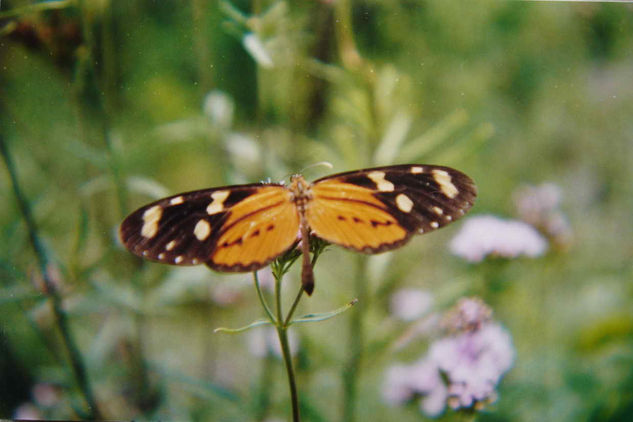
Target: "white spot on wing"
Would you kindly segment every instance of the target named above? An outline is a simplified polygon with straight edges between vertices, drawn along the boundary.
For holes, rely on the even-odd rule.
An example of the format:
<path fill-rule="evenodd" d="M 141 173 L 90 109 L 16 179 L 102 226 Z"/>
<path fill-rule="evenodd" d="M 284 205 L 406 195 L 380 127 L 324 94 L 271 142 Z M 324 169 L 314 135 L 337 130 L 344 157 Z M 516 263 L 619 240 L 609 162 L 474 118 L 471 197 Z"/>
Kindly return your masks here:
<path fill-rule="evenodd" d="M 434 213 L 438 215 L 442 215 L 443 214 L 443 210 L 439 207 L 438 206 L 434 206 L 431 208 Z"/>
<path fill-rule="evenodd" d="M 394 190 L 394 184 L 389 181 L 385 180 L 385 172 L 379 171 L 373 171 L 367 174 L 367 176 L 370 179 L 375 183 L 378 190 L 382 192 L 390 192 Z"/>
<path fill-rule="evenodd" d="M 157 257 L 159 260 L 163 260 L 165 258 L 165 254 L 164 253 L 160 253 Z"/>
<path fill-rule="evenodd" d="M 179 196 L 172 198 L 169 203 L 171 204 L 169 205 L 176 205 L 181 204 L 185 201 L 184 200 L 183 196 Z"/>
<path fill-rule="evenodd" d="M 224 204 L 223 206 L 224 201 L 229 197 L 230 191 L 226 190 L 219 190 L 221 191 L 216 191 L 211 194 L 211 197 L 213 200 L 209 205 L 206 210 L 209 215 L 213 215 L 218 213 L 224 210 Z"/>
<path fill-rule="evenodd" d="M 162 216 L 162 208 L 158 204 L 152 207 L 147 209 L 143 214 L 143 221 L 144 223 L 141 230 L 141 235 L 147 238 L 151 238 L 155 236 L 158 230 L 158 224 Z"/>
<path fill-rule="evenodd" d="M 415 167 L 411 167 L 410 172 L 413 174 L 420 174 L 424 172 L 424 171 L 423 167 L 419 166 L 413 166 Z"/>
<path fill-rule="evenodd" d="M 439 223 L 436 221 L 432 221 L 430 224 L 430 225 L 432 228 L 437 229 L 439 227 Z"/>
<path fill-rule="evenodd" d="M 199 220 L 194 228 L 194 234 L 199 241 L 203 241 L 206 240 L 211 232 L 211 228 L 209 223 L 206 220 L 202 219 L 200 220 Z"/>
<path fill-rule="evenodd" d="M 434 179 L 438 184 L 443 194 L 452 199 L 456 197 L 459 192 L 458 190 L 452 182 L 452 179 L 449 173 L 444 170 L 434 169 L 433 174 Z"/>
<path fill-rule="evenodd" d="M 175 247 L 177 241 L 173 240 L 166 244 L 165 249 L 165 250 L 170 251 Z"/>
<path fill-rule="evenodd" d="M 404 211 L 402 212 L 408 213 L 410 212 L 413 206 L 413 201 L 406 195 L 402 193 L 396 196 L 396 204 L 399 210 Z"/>
<path fill-rule="evenodd" d="M 183 256 L 178 256 L 174 259 L 174 263 L 179 264 L 184 260 Z"/>

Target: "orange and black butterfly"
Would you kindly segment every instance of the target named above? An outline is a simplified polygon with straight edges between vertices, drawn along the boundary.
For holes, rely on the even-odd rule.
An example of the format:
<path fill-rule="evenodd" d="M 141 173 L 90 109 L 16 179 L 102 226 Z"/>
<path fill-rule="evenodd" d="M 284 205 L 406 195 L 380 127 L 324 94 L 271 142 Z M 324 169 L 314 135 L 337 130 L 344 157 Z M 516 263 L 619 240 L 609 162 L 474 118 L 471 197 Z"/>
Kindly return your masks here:
<path fill-rule="evenodd" d="M 461 217 L 473 205 L 477 188 L 468 176 L 452 168 L 440 166 L 409 164 L 366 169 L 331 175 L 309 183 L 300 175 L 292 176 L 290 184 L 264 183 L 220 187 L 183 193 L 159 200 L 138 209 L 125 219 L 120 228 L 120 236 L 125 246 L 134 254 L 158 262 L 175 265 L 190 265 L 205 264 L 216 271 L 235 272 L 253 271 L 263 267 L 296 245 L 299 240 L 315 236 L 331 243 L 363 253 L 374 254 L 393 249 L 406 243 L 413 234 L 433 231 Z M 302 280 L 305 291 L 310 295 L 315 285 L 309 255 L 309 241 L 301 244 L 303 255 Z"/>

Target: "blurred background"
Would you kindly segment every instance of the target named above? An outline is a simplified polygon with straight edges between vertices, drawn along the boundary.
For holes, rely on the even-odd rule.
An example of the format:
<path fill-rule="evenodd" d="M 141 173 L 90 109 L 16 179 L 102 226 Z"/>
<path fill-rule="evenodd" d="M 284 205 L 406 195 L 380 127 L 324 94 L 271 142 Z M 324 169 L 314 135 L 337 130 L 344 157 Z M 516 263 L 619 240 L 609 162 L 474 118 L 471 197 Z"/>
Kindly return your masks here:
<path fill-rule="evenodd" d="M 470 175 L 478 185 L 479 197 L 470 215 L 443 230 L 418 237 L 397 251 L 366 258 L 332 245 L 317 262 L 315 295 L 301 301 L 298 314 L 329 311 L 358 297 L 360 303 L 333 319 L 291 327 L 303 421 L 465 420 L 498 421 L 623 421 L 633 419 L 633 6 L 621 3 L 478 1 L 331 0 L 294 2 L 275 0 L 230 1 L 80 0 L 43 1 L 5 0 L 0 3 L 0 144 L 2 149 L 0 228 L 0 418 L 277 421 L 289 419 L 288 387 L 274 338 L 262 327 L 235 335 L 212 332 L 217 327 L 239 327 L 264 316 L 249 274 L 218 274 L 203 267 L 177 268 L 140 261 L 124 250 L 117 238 L 118 224 L 133 209 L 163 196 L 215 186 L 283 179 L 317 162 L 328 161 L 334 168 L 311 167 L 302 172 L 308 180 L 347 170 L 396 163 L 430 163 L 452 166 Z M 430 406 L 431 389 L 406 385 L 393 369 L 426 361 L 437 342 L 460 334 L 447 334 L 445 323 L 461 299 L 477 296 L 487 308 L 486 321 L 505 333 L 495 341 L 508 360 L 487 382 L 487 394 L 472 402 L 458 402 L 452 389 Z M 284 299 L 290 303 L 300 283 L 296 267 L 284 280 Z M 456 381 L 445 369 L 438 385 Z M 259 276 L 270 283 L 270 273 L 262 269 Z"/>

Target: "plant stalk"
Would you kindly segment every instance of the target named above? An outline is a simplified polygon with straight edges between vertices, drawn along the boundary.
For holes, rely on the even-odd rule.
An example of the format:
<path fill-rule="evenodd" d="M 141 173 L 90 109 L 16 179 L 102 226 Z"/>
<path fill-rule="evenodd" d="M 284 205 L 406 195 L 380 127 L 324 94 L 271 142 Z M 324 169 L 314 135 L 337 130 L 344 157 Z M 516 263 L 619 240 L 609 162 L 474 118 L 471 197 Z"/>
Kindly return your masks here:
<path fill-rule="evenodd" d="M 296 385 L 295 374 L 292 362 L 292 358 L 288 341 L 287 331 L 288 327 L 283 316 L 281 300 L 281 279 L 282 275 L 275 275 L 275 296 L 277 315 L 276 329 L 280 343 L 287 374 L 292 406 L 292 418 L 293 422 L 300 422 L 300 416 L 297 389 Z M 292 308 L 293 312 L 301 295 L 299 295 Z M 292 315 L 289 312 L 289 317 Z"/>
<path fill-rule="evenodd" d="M 299 422 L 300 420 L 299 404 L 294 371 L 287 334 L 287 327 L 283 326 L 277 326 L 277 331 L 281 346 L 284 361 L 287 373 L 292 405 L 293 422 Z"/>
<path fill-rule="evenodd" d="M 9 173 L 13 191 L 21 213 L 26 225 L 31 245 L 35 252 L 36 257 L 45 286 L 45 292 L 51 301 L 56 323 L 62 338 L 62 342 L 68 354 L 74 378 L 80 390 L 88 408 L 88 413 L 83 416 L 87 419 L 102 419 L 98 406 L 88 379 L 87 370 L 79 350 L 71 333 L 67 316 L 63 309 L 62 299 L 54 283 L 49 274 L 49 262 L 47 254 L 39 236 L 37 227 L 28 203 L 21 189 L 14 164 L 8 148 L 0 133 L 0 153 L 4 160 Z"/>

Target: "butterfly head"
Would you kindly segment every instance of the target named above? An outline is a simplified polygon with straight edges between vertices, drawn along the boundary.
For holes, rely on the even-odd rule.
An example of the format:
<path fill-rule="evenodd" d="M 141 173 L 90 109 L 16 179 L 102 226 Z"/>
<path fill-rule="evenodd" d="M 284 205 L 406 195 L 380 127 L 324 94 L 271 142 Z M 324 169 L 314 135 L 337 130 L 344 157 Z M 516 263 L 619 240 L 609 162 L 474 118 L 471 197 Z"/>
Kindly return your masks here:
<path fill-rule="evenodd" d="M 298 207 L 302 207 L 310 200 L 312 196 L 311 189 L 311 185 L 306 181 L 302 175 L 297 174 L 292 176 L 291 177 L 291 182 L 289 188 L 292 193 L 292 200 L 296 203 Z"/>

